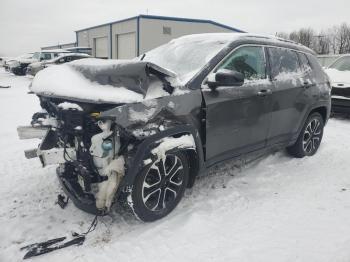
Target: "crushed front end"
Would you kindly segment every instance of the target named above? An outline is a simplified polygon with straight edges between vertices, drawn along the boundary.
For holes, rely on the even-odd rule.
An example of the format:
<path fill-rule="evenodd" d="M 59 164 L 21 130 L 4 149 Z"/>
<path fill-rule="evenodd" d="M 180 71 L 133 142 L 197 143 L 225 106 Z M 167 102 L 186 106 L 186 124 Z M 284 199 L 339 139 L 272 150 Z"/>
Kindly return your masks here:
<path fill-rule="evenodd" d="M 106 109 L 106 105 L 102 106 L 103 108 L 91 104 L 63 102 L 58 100 L 41 97 L 41 105 L 44 110 L 33 115 L 31 126 L 27 127 L 19 127 L 18 131 L 20 138 L 24 139 L 33 138 L 44 138 L 37 149 L 26 151 L 27 158 L 39 157 L 44 166 L 58 164 L 57 173 L 60 182 L 65 192 L 77 207 L 87 212 L 95 214 L 104 214 L 109 211 L 114 199 L 119 185 L 124 175 L 124 158 L 121 153 L 122 151 L 120 137 L 120 130 L 112 120 L 108 119 L 103 119 L 99 117 L 99 110 Z"/>

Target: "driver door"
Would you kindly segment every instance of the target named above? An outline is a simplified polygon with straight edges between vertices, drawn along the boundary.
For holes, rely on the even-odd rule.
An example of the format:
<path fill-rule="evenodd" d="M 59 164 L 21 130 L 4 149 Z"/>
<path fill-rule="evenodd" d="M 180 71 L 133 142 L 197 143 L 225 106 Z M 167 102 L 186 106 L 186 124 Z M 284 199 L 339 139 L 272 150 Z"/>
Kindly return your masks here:
<path fill-rule="evenodd" d="M 202 91 L 206 106 L 206 158 L 209 164 L 263 148 L 265 147 L 268 132 L 271 120 L 271 97 L 273 86 L 267 74 L 266 66 L 265 51 L 263 47 L 259 46 L 242 46 L 236 50 L 222 61 L 208 78 L 215 79 L 215 73 L 221 69 L 235 71 L 243 73 L 245 78 L 243 86 L 228 86 L 211 89 L 205 83 L 202 87 Z"/>

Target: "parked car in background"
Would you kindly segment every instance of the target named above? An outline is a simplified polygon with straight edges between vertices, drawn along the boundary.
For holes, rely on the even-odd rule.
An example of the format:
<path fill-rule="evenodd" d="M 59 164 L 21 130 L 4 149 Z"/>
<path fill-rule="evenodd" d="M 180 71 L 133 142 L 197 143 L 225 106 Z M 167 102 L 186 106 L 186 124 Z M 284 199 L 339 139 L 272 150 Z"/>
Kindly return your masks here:
<path fill-rule="evenodd" d="M 43 165 L 58 164 L 57 172 L 59 181 L 66 193 L 79 208 L 94 214 L 107 214 L 116 198 L 126 202 L 139 220 L 154 221 L 167 215 L 175 208 L 183 196 L 185 189 L 193 185 L 198 174 L 204 173 L 207 168 L 222 161 L 252 154 L 261 154 L 272 149 L 287 148 L 290 155 L 300 158 L 314 155 L 320 146 L 324 128 L 330 113 L 330 87 L 328 78 L 318 62 L 313 51 L 301 45 L 273 37 L 240 33 L 200 34 L 181 37 L 146 53 L 137 60 L 114 60 L 86 59 L 48 68 L 34 78 L 31 89 L 39 98 L 43 110 L 33 115 L 32 126 L 18 128 L 19 135 L 23 138 L 44 137 L 37 132 L 44 129 L 47 133 L 37 149 L 26 151 L 27 158 L 39 157 Z"/>
<path fill-rule="evenodd" d="M 345 113 L 350 114 L 350 54 L 340 56 L 336 61 L 335 61 L 325 70 L 329 77 L 331 82 L 332 88 L 332 112 Z"/>
<path fill-rule="evenodd" d="M 328 67 L 336 60 L 341 56 L 339 55 L 319 55 L 317 56 L 319 63 L 320 63 L 322 67 L 326 68 Z"/>
<path fill-rule="evenodd" d="M 68 48 L 64 49 L 70 52 L 77 53 L 84 53 L 90 55 L 92 54 L 92 48 L 90 47 L 70 47 L 72 48 Z"/>
<path fill-rule="evenodd" d="M 14 68 L 19 67 L 20 61 L 24 63 L 31 63 L 37 60 L 33 59 L 33 54 L 35 53 L 26 53 L 28 54 L 24 54 L 17 57 L 8 59 L 4 61 L 4 66 L 5 70 L 11 72 L 13 67 Z"/>
<path fill-rule="evenodd" d="M 68 53 L 70 52 L 65 50 L 59 49 L 55 49 L 57 50 L 44 50 L 39 52 L 35 52 L 32 56 L 33 57 L 23 59 L 23 58 L 16 59 L 12 61 L 10 67 L 9 65 L 9 70 L 16 75 L 25 75 L 27 70 L 28 65 L 35 62 L 42 61 L 50 60 L 64 53 Z"/>
<path fill-rule="evenodd" d="M 4 66 L 3 67 L 5 66 L 5 62 L 14 58 L 6 57 L 0 57 L 0 66 Z"/>
<path fill-rule="evenodd" d="M 35 76 L 38 72 L 47 67 L 53 65 L 57 65 L 62 64 L 76 60 L 90 57 L 91 56 L 83 53 L 64 53 L 53 59 L 49 60 L 43 60 L 45 61 L 31 63 L 27 68 L 27 74 Z"/>

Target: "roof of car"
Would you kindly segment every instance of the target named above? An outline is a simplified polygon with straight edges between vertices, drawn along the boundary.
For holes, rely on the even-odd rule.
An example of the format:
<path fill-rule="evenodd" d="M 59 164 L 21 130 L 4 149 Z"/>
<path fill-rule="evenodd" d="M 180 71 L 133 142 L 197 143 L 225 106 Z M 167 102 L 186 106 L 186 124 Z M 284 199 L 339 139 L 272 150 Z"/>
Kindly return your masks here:
<path fill-rule="evenodd" d="M 69 53 L 69 51 L 62 49 L 51 49 L 47 50 L 42 50 L 38 52 L 45 53 Z"/>
<path fill-rule="evenodd" d="M 212 39 L 214 41 L 225 41 L 231 43 L 238 41 L 242 41 L 251 42 L 257 44 L 269 45 L 288 48 L 297 50 L 308 53 L 315 54 L 314 51 L 305 46 L 295 42 L 274 36 L 270 35 L 255 34 L 249 33 L 243 33 L 235 32 L 233 33 L 213 33 L 197 34 L 189 35 L 178 38 L 178 39 L 186 41 L 187 40 L 192 41 L 190 40 L 197 41 L 195 40 L 202 41 L 207 41 Z"/>
<path fill-rule="evenodd" d="M 88 58 L 92 56 L 89 55 L 84 53 L 63 53 L 58 56 L 54 58 L 47 61 L 48 62 L 53 62 L 57 61 L 62 58 L 69 56 L 77 56 L 84 57 Z"/>

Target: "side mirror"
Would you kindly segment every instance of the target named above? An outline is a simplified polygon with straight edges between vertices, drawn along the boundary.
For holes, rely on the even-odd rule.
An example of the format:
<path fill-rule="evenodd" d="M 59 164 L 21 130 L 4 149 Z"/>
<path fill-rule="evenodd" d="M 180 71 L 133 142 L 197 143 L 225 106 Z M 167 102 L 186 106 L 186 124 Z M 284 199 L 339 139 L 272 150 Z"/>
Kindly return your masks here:
<path fill-rule="evenodd" d="M 233 70 L 221 69 L 215 73 L 215 81 L 207 81 L 209 88 L 214 89 L 215 89 L 220 86 L 242 86 L 244 83 L 244 74 L 241 73 Z"/>
<path fill-rule="evenodd" d="M 41 56 L 40 61 L 43 61 L 45 59 L 42 57 Z"/>

